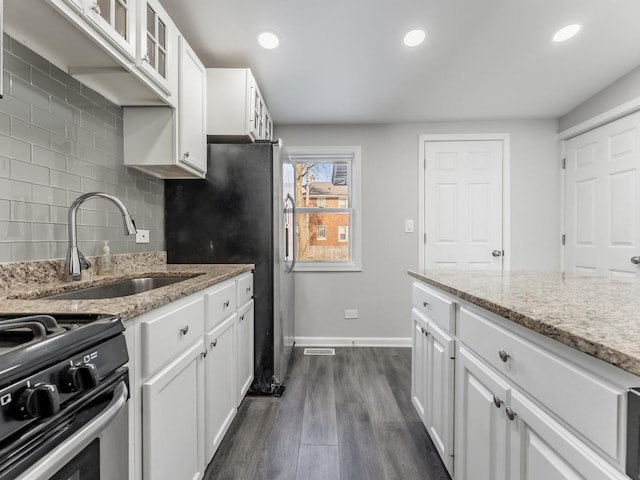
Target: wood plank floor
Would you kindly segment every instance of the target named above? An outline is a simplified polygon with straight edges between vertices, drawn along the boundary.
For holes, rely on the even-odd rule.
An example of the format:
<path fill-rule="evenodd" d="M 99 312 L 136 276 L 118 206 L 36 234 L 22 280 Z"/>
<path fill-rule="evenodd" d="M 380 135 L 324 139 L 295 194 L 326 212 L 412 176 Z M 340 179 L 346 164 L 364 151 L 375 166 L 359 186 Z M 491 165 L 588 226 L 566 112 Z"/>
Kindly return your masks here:
<path fill-rule="evenodd" d="M 451 480 L 434 447 L 411 402 L 410 393 L 410 375 L 411 353 L 410 348 L 337 348 L 335 356 L 303 356 L 303 348 L 294 348 L 286 382 L 286 391 L 282 397 L 247 396 L 239 408 L 238 413 L 205 474 L 205 480 L 370 480 Z"/>

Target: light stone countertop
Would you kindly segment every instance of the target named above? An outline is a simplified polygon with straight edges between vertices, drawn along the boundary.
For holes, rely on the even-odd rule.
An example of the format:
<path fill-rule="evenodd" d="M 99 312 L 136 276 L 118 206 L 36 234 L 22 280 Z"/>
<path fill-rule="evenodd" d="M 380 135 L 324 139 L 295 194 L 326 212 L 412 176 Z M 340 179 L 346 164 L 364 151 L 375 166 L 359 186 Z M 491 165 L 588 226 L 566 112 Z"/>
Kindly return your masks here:
<path fill-rule="evenodd" d="M 184 297 L 246 272 L 250 272 L 256 267 L 252 264 L 166 264 L 166 256 L 164 252 L 156 252 L 149 254 L 115 255 L 116 269 L 110 276 L 92 275 L 84 275 L 80 282 L 68 282 L 61 279 L 60 270 L 64 268 L 64 262 L 56 261 L 24 262 L 0 265 L 0 313 L 98 313 L 119 315 L 125 321 Z M 115 282 L 119 280 L 147 276 L 160 276 L 164 277 L 189 276 L 194 277 L 168 286 L 133 295 L 108 299 L 82 300 L 46 300 L 36 298 L 45 295 L 52 295 L 81 287 L 86 288 Z"/>
<path fill-rule="evenodd" d="M 547 273 L 523 272 L 482 272 L 436 271 L 419 272 L 409 271 L 409 275 L 415 278 L 505 318 L 636 375 L 640 375 L 640 282 L 615 281 L 600 277 L 578 276 L 559 272 Z"/>

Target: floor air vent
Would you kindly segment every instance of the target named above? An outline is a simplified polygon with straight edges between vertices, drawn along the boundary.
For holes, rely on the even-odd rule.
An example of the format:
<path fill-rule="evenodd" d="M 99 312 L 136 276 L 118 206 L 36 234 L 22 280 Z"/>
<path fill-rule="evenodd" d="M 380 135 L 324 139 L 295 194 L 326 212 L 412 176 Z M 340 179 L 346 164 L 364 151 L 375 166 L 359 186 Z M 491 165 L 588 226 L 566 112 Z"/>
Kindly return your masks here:
<path fill-rule="evenodd" d="M 335 349 L 333 348 L 305 348 L 304 351 L 304 355 L 335 355 Z"/>

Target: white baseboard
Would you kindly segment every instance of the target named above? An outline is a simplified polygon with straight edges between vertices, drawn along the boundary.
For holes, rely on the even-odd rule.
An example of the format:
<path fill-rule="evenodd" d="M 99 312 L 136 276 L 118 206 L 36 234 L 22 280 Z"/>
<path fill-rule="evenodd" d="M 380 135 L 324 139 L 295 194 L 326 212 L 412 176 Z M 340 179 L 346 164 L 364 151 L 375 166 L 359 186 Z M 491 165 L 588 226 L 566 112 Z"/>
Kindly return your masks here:
<path fill-rule="evenodd" d="M 306 347 L 411 347 L 411 338 L 393 337 L 295 337 L 295 346 Z"/>

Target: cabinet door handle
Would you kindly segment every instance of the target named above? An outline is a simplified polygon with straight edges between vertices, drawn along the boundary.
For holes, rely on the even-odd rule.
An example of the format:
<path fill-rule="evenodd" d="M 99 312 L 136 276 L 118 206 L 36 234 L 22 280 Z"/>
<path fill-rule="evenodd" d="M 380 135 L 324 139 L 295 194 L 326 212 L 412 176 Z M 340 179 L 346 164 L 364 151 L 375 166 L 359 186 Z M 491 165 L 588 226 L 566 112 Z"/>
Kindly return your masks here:
<path fill-rule="evenodd" d="M 503 362 L 507 362 L 510 357 L 510 356 L 504 349 L 500 349 L 498 353 L 500 358 Z"/>
<path fill-rule="evenodd" d="M 211 346 L 211 347 L 215 348 L 217 345 L 218 340 L 216 339 L 210 344 Z"/>
<path fill-rule="evenodd" d="M 243 313 L 242 317 L 241 315 L 239 320 L 242 321 L 244 320 L 245 316 Z"/>
<path fill-rule="evenodd" d="M 188 151 L 184 153 L 184 157 L 187 158 L 188 158 L 190 154 Z"/>
<path fill-rule="evenodd" d="M 509 405 L 505 408 L 505 412 L 509 420 L 513 421 L 515 419 L 516 415 L 516 414 Z"/>
<path fill-rule="evenodd" d="M 496 407 L 499 408 L 501 407 L 504 402 L 496 395 L 493 396 L 493 401 Z"/>
<path fill-rule="evenodd" d="M 247 287 L 246 290 L 246 294 L 249 294 L 251 291 L 251 287 Z"/>
<path fill-rule="evenodd" d="M 201 353 L 201 355 L 203 358 L 207 358 L 205 357 L 209 354 L 208 353 L 206 349 L 205 351 Z"/>
<path fill-rule="evenodd" d="M 180 332 L 184 335 L 186 335 L 187 334 L 189 330 L 189 326 L 188 325 L 180 329 Z"/>
<path fill-rule="evenodd" d="M 92 9 L 97 15 L 101 15 L 101 10 L 99 5 L 96 1 L 91 7 L 91 11 Z"/>
<path fill-rule="evenodd" d="M 423 307 L 426 307 L 430 305 L 429 302 L 425 301 L 423 301 Z"/>
<path fill-rule="evenodd" d="M 145 54 L 145 55 L 142 59 L 144 62 L 149 63 L 150 63 L 150 58 L 148 54 Z"/>
<path fill-rule="evenodd" d="M 230 303 L 230 300 L 228 300 L 224 302 L 223 306 L 225 309 L 229 307 Z"/>

